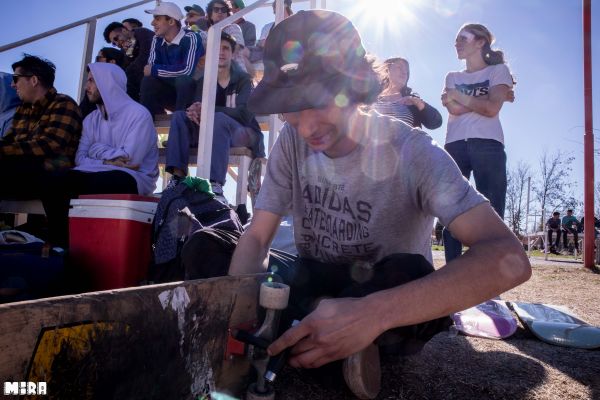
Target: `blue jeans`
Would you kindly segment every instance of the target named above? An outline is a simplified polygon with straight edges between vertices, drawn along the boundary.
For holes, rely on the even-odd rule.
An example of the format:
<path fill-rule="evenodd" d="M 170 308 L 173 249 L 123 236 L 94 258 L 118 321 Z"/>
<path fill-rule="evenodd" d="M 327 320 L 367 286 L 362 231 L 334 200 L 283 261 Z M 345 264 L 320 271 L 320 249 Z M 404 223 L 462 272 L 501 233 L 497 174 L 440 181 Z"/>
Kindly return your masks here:
<path fill-rule="evenodd" d="M 214 120 L 213 141 L 211 159 L 210 180 L 224 185 L 226 178 L 230 147 L 253 147 L 259 139 L 257 133 L 251 128 L 244 126 L 234 119 L 221 112 L 216 112 Z M 188 168 L 190 147 L 198 147 L 199 126 L 190 120 L 186 115 L 185 111 L 176 111 L 172 116 L 166 154 L 166 171 L 172 173 L 175 167 L 187 173 Z"/>
<path fill-rule="evenodd" d="M 471 172 L 473 173 L 476 187 L 478 191 L 490 200 L 491 205 L 501 218 L 504 218 L 506 192 L 507 186 L 506 155 L 504 149 L 504 145 L 496 140 L 473 138 L 474 139 L 460 140 L 446 144 L 445 149 L 455 161 L 464 177 L 470 180 Z M 462 244 L 452 236 L 450 231 L 445 227 L 443 234 L 446 263 L 461 255 L 462 251 Z"/>
<path fill-rule="evenodd" d="M 141 82 L 140 89 L 140 103 L 149 110 L 153 117 L 158 114 L 165 114 L 165 109 L 174 110 L 184 110 L 193 103 L 196 87 L 196 83 L 191 76 L 179 76 L 175 78 L 162 78 L 151 76 L 144 76 Z"/>

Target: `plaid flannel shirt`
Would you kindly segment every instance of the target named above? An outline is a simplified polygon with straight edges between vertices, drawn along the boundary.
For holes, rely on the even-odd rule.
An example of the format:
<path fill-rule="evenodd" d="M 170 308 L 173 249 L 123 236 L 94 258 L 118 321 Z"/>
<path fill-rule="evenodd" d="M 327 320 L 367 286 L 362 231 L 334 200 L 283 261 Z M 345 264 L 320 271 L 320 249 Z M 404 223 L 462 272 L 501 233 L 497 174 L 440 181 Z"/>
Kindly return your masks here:
<path fill-rule="evenodd" d="M 25 156 L 44 157 L 44 168 L 49 171 L 73 167 L 75 154 L 78 146 L 82 128 L 82 117 L 78 106 L 73 99 L 66 95 L 57 93 L 52 87 L 42 99 L 32 104 L 28 103 L 20 105 L 15 112 L 12 125 L 6 134 L 0 141 L 0 159 L 13 156 Z"/>

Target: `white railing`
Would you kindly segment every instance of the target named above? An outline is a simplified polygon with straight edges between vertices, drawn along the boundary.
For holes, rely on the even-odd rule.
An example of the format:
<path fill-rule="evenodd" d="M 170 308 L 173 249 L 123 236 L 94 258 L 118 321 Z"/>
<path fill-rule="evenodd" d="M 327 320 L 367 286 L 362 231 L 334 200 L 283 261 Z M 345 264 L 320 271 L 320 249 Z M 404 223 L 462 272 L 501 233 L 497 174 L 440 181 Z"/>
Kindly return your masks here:
<path fill-rule="evenodd" d="M 81 99 L 82 92 L 87 78 L 87 66 L 92 60 L 92 55 L 96 30 L 96 24 L 98 19 L 130 9 L 156 0 L 143 0 L 132 4 L 115 9 L 80 20 L 18 41 L 6 45 L 0 46 L 0 53 L 22 46 L 77 27 L 82 25 L 86 25 L 86 30 L 80 75 L 77 99 Z"/>
<path fill-rule="evenodd" d="M 201 121 L 199 132 L 197 163 L 196 176 L 205 178 L 210 176 L 211 155 L 213 135 L 216 92 L 218 65 L 218 57 L 220 49 L 220 41 L 221 33 L 223 28 L 248 14 L 258 8 L 272 4 L 271 0 L 258 0 L 254 3 L 247 6 L 243 9 L 210 27 L 208 34 L 204 75 L 204 82 L 202 98 Z M 275 25 L 284 19 L 284 0 L 274 0 L 276 2 Z M 271 148 L 275 138 L 274 132 L 277 132 L 273 128 L 280 124 L 276 116 L 272 116 L 269 125 L 271 128 L 269 138 L 269 149 Z M 316 8 L 317 0 L 308 0 L 311 8 Z M 326 0 L 321 0 L 321 8 L 325 8 L 326 4 Z"/>

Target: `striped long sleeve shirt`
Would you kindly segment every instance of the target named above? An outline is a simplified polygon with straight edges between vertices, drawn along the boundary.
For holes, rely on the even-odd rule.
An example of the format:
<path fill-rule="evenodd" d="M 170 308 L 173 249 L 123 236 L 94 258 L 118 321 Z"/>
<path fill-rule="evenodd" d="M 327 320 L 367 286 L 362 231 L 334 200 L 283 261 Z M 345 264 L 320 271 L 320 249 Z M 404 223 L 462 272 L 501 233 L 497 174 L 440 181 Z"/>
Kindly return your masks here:
<path fill-rule="evenodd" d="M 44 168 L 49 171 L 72 167 L 81 135 L 82 123 L 81 113 L 75 101 L 66 95 L 57 93 L 52 87 L 42 99 L 33 103 L 24 103 L 17 108 L 13 120 L 12 126 L 0 141 L 0 159 L 15 156 L 34 156 L 44 158 Z"/>
<path fill-rule="evenodd" d="M 151 75 L 155 77 L 166 78 L 174 78 L 179 76 L 192 75 L 199 59 L 206 53 L 199 35 L 192 31 L 187 31 L 182 29 L 171 43 L 166 42 L 164 38 L 154 36 L 151 47 L 148 62 L 151 66 Z"/>

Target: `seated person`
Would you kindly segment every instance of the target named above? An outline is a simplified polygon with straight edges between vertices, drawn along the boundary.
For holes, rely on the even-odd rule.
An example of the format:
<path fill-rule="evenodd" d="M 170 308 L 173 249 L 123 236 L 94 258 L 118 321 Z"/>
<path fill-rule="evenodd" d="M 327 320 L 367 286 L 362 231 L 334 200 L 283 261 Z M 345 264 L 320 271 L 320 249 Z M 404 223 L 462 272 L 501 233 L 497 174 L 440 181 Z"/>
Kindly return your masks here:
<path fill-rule="evenodd" d="M 448 314 L 476 305 L 526 281 L 531 273 L 529 262 L 520 242 L 493 210 L 488 201 L 467 182 L 450 156 L 426 134 L 416 134 L 409 126 L 391 117 L 364 111 L 364 106 L 374 103 L 381 89 L 378 76 L 352 23 L 340 14 L 325 10 L 299 11 L 275 27 L 266 43 L 264 78 L 250 96 L 248 108 L 258 114 L 282 114 L 286 122 L 269 156 L 266 174 L 249 228 L 243 233 L 232 259 L 229 275 L 263 272 L 270 244 L 283 216 L 293 213 L 295 237 L 299 258 L 290 265 L 279 265 L 276 272 L 290 287 L 290 302 L 283 315 L 282 326 L 294 319 L 301 320 L 269 346 L 268 353 L 273 356 L 290 347 L 289 363 L 292 367 L 315 368 L 332 361 L 345 359 L 343 375 L 354 394 L 361 399 L 376 398 L 380 379 L 378 344 L 397 345 L 396 354 L 407 355 L 419 351 L 428 340 L 450 325 Z M 430 234 L 435 216 L 467 243 L 470 250 L 438 270 L 432 266 Z M 304 50 L 292 59 L 283 57 L 291 41 Z"/>
<path fill-rule="evenodd" d="M 558 254 L 557 250 L 560 243 L 561 229 L 561 224 L 560 213 L 556 211 L 550 219 L 546 222 L 547 236 L 547 241 L 546 245 L 550 247 L 550 252 L 554 254 Z M 556 239 L 553 245 L 552 243 L 552 237 L 554 232 L 556 232 Z"/>
<path fill-rule="evenodd" d="M 11 126 L 0 140 L 0 170 L 2 185 L 0 198 L 30 199 L 39 198 L 43 190 L 41 186 L 48 171 L 72 168 L 81 133 L 81 114 L 76 102 L 68 96 L 57 92 L 53 86 L 55 77 L 55 65 L 50 61 L 26 54 L 23 59 L 11 65 L 14 71 L 12 85 L 23 103 L 17 107 Z"/>
<path fill-rule="evenodd" d="M 130 97 L 136 101 L 140 100 L 140 87 L 141 81 L 144 75 L 144 68 L 147 64 L 154 35 L 152 31 L 146 28 L 136 28 L 132 30 L 127 29 L 123 24 L 116 22 L 111 22 L 105 29 L 103 34 L 107 43 L 110 43 L 122 50 L 126 56 L 122 64 L 125 69 L 127 80 L 127 92 Z M 98 59 L 95 61 L 103 61 Z"/>
<path fill-rule="evenodd" d="M 579 251 L 578 242 L 578 227 L 579 223 L 577 219 L 573 214 L 573 209 L 567 209 L 567 215 L 562 218 L 562 223 L 561 223 L 563 231 L 562 233 L 563 237 L 563 247 L 566 252 L 568 249 L 568 234 L 572 234 L 574 239 L 574 246 L 576 251 Z"/>
<path fill-rule="evenodd" d="M 131 31 L 138 28 L 142 28 L 143 27 L 143 23 L 137 19 L 135 18 L 128 18 L 126 19 L 125 19 L 121 22 L 125 28 Z"/>
<path fill-rule="evenodd" d="M 125 58 L 124 54 L 121 50 L 110 47 L 105 47 L 100 49 L 95 59 L 97 63 L 98 62 L 104 62 L 111 63 L 123 68 L 124 57 Z M 82 118 L 84 118 L 92 112 L 96 110 L 97 108 L 96 104 L 91 103 L 89 99 L 85 93 L 84 94 L 79 106 L 82 114 Z"/>
<path fill-rule="evenodd" d="M 12 74 L 3 72 L 0 72 L 0 139 L 6 133 L 11 126 L 14 113 L 21 102 L 15 90 L 12 86 Z"/>
<path fill-rule="evenodd" d="M 254 46 L 256 43 L 256 29 L 255 25 L 251 22 L 243 18 L 237 19 L 235 23 L 240 26 L 241 30 L 242 30 L 245 46 Z M 241 10 L 241 9 L 245 8 L 245 4 L 243 0 L 234 0 L 232 3 L 232 11 L 234 14 Z"/>
<path fill-rule="evenodd" d="M 192 103 L 195 89 L 195 82 L 192 75 L 200 57 L 204 55 L 205 51 L 199 35 L 192 31 L 182 29 L 181 21 L 183 14 L 176 4 L 169 2 L 161 2 L 156 8 L 145 12 L 154 15 L 152 23 L 156 34 L 153 40 L 147 64 L 144 68 L 144 75 L 141 86 L 141 103 L 154 115 L 165 113 L 165 109 L 176 110 L 184 110 Z"/>
<path fill-rule="evenodd" d="M 236 41 L 233 58 L 243 71 L 253 74 L 252 66 L 248 58 L 249 52 L 245 47 L 244 39 L 241 27 L 237 23 L 226 25 L 222 31 L 233 37 Z M 214 25 L 232 15 L 232 6 L 230 0 L 212 0 L 207 4 L 208 22 L 208 27 Z"/>
<path fill-rule="evenodd" d="M 237 64 L 232 62 L 232 52 L 236 42 L 232 37 L 223 32 L 221 38 L 221 44 L 219 56 L 217 93 L 216 97 L 210 179 L 213 186 L 213 192 L 221 196 L 226 177 L 230 147 L 251 147 L 256 157 L 264 157 L 263 135 L 255 118 L 246 108 L 246 103 L 251 91 L 252 85 L 249 75 L 238 69 Z M 166 156 L 166 171 L 173 175 L 172 184 L 177 184 L 188 172 L 189 151 L 190 147 L 197 147 L 202 100 L 203 78 L 198 83 L 196 102 L 189 107 L 187 111 L 178 111 L 173 114 L 170 127 Z"/>
<path fill-rule="evenodd" d="M 266 39 L 270 32 L 275 26 L 275 22 L 273 21 L 263 26 L 257 45 L 264 48 L 265 43 Z M 294 14 L 292 8 L 291 9 L 292 4 L 292 0 L 284 0 L 284 19 L 289 17 Z M 273 14 L 277 13 L 276 12 L 276 2 L 272 2 Z"/>
<path fill-rule="evenodd" d="M 91 102 L 97 105 L 97 109 L 84 120 L 82 138 L 76 154 L 76 165 L 74 169 L 54 174 L 48 181 L 47 195 L 42 198 L 50 227 L 50 243 L 64 247 L 68 243 L 68 218 L 69 200 L 82 194 L 125 193 L 148 195 L 153 194 L 158 176 L 158 160 L 157 135 L 149 112 L 142 106 L 130 98 L 126 92 L 126 76 L 121 68 L 108 63 L 91 63 L 89 67 L 88 79 L 86 85 L 86 94 Z"/>
<path fill-rule="evenodd" d="M 598 219 L 595 215 L 594 217 L 594 225 L 595 237 L 597 238 L 600 234 L 600 219 Z M 582 217 L 579 224 L 579 228 L 581 232 L 584 232 L 585 229 L 584 224 L 585 219 Z"/>
<path fill-rule="evenodd" d="M 201 31 L 208 31 L 208 24 L 205 12 L 202 7 L 196 4 L 191 5 L 193 6 L 185 6 L 184 9 L 186 12 L 184 22 L 187 28 L 196 32 Z"/>

